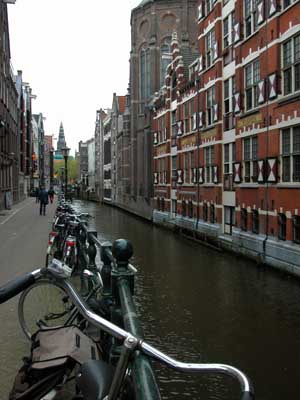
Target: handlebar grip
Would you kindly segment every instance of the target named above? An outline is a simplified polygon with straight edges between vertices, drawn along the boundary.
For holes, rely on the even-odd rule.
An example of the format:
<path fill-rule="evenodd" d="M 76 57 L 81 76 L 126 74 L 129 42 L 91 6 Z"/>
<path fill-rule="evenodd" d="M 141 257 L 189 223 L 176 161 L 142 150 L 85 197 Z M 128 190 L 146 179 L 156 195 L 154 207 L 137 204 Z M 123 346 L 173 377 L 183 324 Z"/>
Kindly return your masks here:
<path fill-rule="evenodd" d="M 254 400 L 254 398 L 255 398 L 253 393 L 249 392 L 243 392 L 241 399 L 242 400 Z"/>
<path fill-rule="evenodd" d="M 0 288 L 0 304 L 1 304 L 12 298 L 24 290 L 35 282 L 35 278 L 33 274 L 29 273 L 27 274 L 16 278 L 8 282 Z"/>

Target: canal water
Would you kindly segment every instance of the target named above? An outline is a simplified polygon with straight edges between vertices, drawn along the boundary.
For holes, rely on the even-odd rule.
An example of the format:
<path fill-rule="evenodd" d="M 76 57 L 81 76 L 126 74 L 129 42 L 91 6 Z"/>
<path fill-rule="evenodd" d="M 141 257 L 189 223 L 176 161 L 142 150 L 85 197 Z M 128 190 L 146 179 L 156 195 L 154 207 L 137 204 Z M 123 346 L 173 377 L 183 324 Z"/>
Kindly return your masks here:
<path fill-rule="evenodd" d="M 189 362 L 216 362 L 234 365 L 247 373 L 253 382 L 257 400 L 296 400 L 300 392 L 299 366 L 300 362 L 300 281 L 266 267 L 261 267 L 240 257 L 208 248 L 183 238 L 112 207 L 76 201 L 74 205 L 78 209 L 86 211 L 95 216 L 90 223 L 98 232 L 99 238 L 113 241 L 118 238 L 130 239 L 134 247 L 134 255 L 132 262 L 138 269 L 135 298 L 147 341 L 178 360 Z M 178 374 L 163 367 L 155 366 L 163 399 L 173 399 L 232 400 L 239 399 L 239 385 L 225 376 L 206 376 Z M 0 365 L 0 376 L 5 377 L 0 384 L 0 400 L 6 400 L 12 374 L 20 364 L 20 360 L 28 348 L 16 321 L 1 321 L 0 344 L 5 347 L 4 359 Z M 16 300 L 1 306 L 1 315 L 11 315 L 16 307 Z"/>

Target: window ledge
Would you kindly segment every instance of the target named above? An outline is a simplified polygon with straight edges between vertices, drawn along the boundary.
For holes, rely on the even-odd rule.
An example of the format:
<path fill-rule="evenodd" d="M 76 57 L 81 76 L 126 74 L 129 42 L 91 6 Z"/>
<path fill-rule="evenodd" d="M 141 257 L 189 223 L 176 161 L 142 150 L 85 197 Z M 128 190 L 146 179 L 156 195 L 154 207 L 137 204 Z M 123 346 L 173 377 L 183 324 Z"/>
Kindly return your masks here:
<path fill-rule="evenodd" d="M 289 103 L 295 102 L 300 100 L 300 91 L 296 92 L 291 95 L 285 95 L 279 100 L 278 101 L 278 105 L 281 106 L 286 104 Z"/>

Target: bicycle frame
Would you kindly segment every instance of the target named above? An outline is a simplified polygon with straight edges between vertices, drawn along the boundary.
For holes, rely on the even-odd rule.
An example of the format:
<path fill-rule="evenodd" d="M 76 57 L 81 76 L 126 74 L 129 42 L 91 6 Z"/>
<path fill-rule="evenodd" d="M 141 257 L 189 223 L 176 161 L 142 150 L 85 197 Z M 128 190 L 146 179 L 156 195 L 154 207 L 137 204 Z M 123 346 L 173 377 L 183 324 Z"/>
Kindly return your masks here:
<path fill-rule="evenodd" d="M 45 273 L 49 273 L 61 286 L 66 292 L 77 309 L 87 321 L 101 329 L 115 338 L 123 342 L 121 354 L 117 366 L 107 400 L 116 400 L 124 379 L 132 355 L 135 351 L 139 351 L 148 356 L 160 362 L 177 371 L 184 372 L 199 372 L 225 374 L 238 380 L 243 394 L 243 399 L 254 399 L 253 390 L 250 381 L 243 372 L 232 366 L 224 364 L 212 363 L 187 363 L 178 361 L 170 357 L 144 341 L 134 336 L 130 333 L 98 315 L 91 310 L 87 306 L 70 282 L 63 278 L 63 266 L 56 265 L 57 270 L 51 268 Z M 41 274 L 42 270 L 39 270 L 34 273 L 37 275 Z M 60 278 L 56 277 L 59 273 Z"/>

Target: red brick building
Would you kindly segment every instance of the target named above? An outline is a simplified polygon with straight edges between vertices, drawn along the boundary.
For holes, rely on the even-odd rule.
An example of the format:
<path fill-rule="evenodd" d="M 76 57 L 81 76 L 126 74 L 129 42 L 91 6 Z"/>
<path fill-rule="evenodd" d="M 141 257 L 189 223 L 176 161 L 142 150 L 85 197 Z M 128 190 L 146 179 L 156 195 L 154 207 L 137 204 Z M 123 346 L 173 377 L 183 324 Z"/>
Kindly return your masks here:
<path fill-rule="evenodd" d="M 173 60 L 169 65 L 165 85 L 156 97 L 153 123 L 154 139 L 154 190 L 155 202 L 154 221 L 173 225 L 201 238 L 250 256 L 258 257 L 269 264 L 295 272 L 300 265 L 300 58 L 300 2 L 291 0 L 275 1 L 234 0 L 222 1 L 205 0 L 198 3 L 198 42 L 199 54 L 197 60 L 189 63 L 178 44 L 174 33 L 172 43 Z"/>

